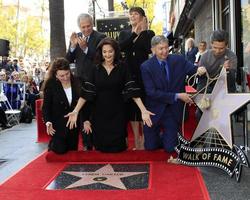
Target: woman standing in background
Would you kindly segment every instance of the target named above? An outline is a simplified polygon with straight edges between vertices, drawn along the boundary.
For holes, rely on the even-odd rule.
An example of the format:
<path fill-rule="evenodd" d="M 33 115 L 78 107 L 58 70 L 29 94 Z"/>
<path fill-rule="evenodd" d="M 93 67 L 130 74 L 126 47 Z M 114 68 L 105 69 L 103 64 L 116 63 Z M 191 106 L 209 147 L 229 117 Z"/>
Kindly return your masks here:
<path fill-rule="evenodd" d="M 149 54 L 151 54 L 151 39 L 155 34 L 152 30 L 148 30 L 148 22 L 146 17 L 145 12 L 141 7 L 132 7 L 129 11 L 129 18 L 131 26 L 131 29 L 127 30 L 121 31 L 118 39 L 121 50 L 124 54 L 126 63 L 131 73 L 133 78 L 142 90 L 142 101 L 144 98 L 144 88 L 142 80 L 141 75 L 140 67 L 143 62 L 149 58 Z M 141 114 L 139 109 L 133 101 L 131 100 L 128 105 L 128 118 L 131 124 L 135 139 L 135 149 L 144 149 L 144 144 L 143 134 L 140 135 L 140 129 L 141 131 L 143 126 L 142 123 Z"/>

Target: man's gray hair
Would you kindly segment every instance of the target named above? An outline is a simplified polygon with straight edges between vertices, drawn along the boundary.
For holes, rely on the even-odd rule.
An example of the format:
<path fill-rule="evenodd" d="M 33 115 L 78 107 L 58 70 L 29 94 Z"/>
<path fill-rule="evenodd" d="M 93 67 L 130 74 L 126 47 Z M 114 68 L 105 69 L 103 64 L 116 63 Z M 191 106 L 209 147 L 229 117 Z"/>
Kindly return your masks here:
<path fill-rule="evenodd" d="M 165 36 L 161 35 L 158 35 L 154 36 L 151 40 L 151 47 L 153 47 L 159 44 L 160 43 L 167 43 L 168 45 L 168 40 Z"/>
<path fill-rule="evenodd" d="M 86 20 L 86 19 L 90 21 L 93 26 L 93 20 L 92 16 L 86 13 L 83 13 L 78 16 L 77 21 L 78 27 L 80 27 L 80 21 L 82 20 Z"/>

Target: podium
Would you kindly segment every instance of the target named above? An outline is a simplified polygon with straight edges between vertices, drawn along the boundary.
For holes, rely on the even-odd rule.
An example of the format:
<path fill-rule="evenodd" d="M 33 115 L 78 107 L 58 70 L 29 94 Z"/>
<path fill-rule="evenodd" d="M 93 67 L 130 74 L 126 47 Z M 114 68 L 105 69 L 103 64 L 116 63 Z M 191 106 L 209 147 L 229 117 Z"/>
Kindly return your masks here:
<path fill-rule="evenodd" d="M 49 141 L 51 137 L 52 136 L 49 136 L 46 132 L 46 126 L 43 120 L 42 113 L 42 109 L 43 99 L 40 99 L 36 100 L 36 111 L 37 127 L 37 142 L 49 142 Z"/>

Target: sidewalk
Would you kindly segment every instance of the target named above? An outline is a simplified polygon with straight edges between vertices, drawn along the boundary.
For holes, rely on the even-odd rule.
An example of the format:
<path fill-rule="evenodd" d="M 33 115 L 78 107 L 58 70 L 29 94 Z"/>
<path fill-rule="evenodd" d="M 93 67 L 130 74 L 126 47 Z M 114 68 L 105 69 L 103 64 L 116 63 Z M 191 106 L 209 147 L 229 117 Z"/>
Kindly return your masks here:
<path fill-rule="evenodd" d="M 36 127 L 36 122 L 35 120 L 30 124 L 20 124 L 15 126 L 11 128 L 0 131 L 0 149 L 1 147 L 0 156 L 0 160 L 7 161 L 0 163 L 0 184 L 7 178 L 14 174 L 18 171 L 28 163 L 40 154 L 47 148 L 47 144 L 41 143 L 36 143 L 36 138 L 37 134 Z"/>

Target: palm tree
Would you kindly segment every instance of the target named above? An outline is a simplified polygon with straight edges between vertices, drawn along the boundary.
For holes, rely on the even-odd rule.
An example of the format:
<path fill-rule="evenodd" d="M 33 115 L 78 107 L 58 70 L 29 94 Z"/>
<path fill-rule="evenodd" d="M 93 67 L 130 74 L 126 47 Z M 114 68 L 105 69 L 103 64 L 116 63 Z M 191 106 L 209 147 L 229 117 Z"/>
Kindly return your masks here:
<path fill-rule="evenodd" d="M 64 19 L 64 0 L 49 0 L 49 4 L 50 22 L 50 57 L 51 61 L 55 59 L 57 57 L 64 57 L 66 52 L 65 36 Z"/>

